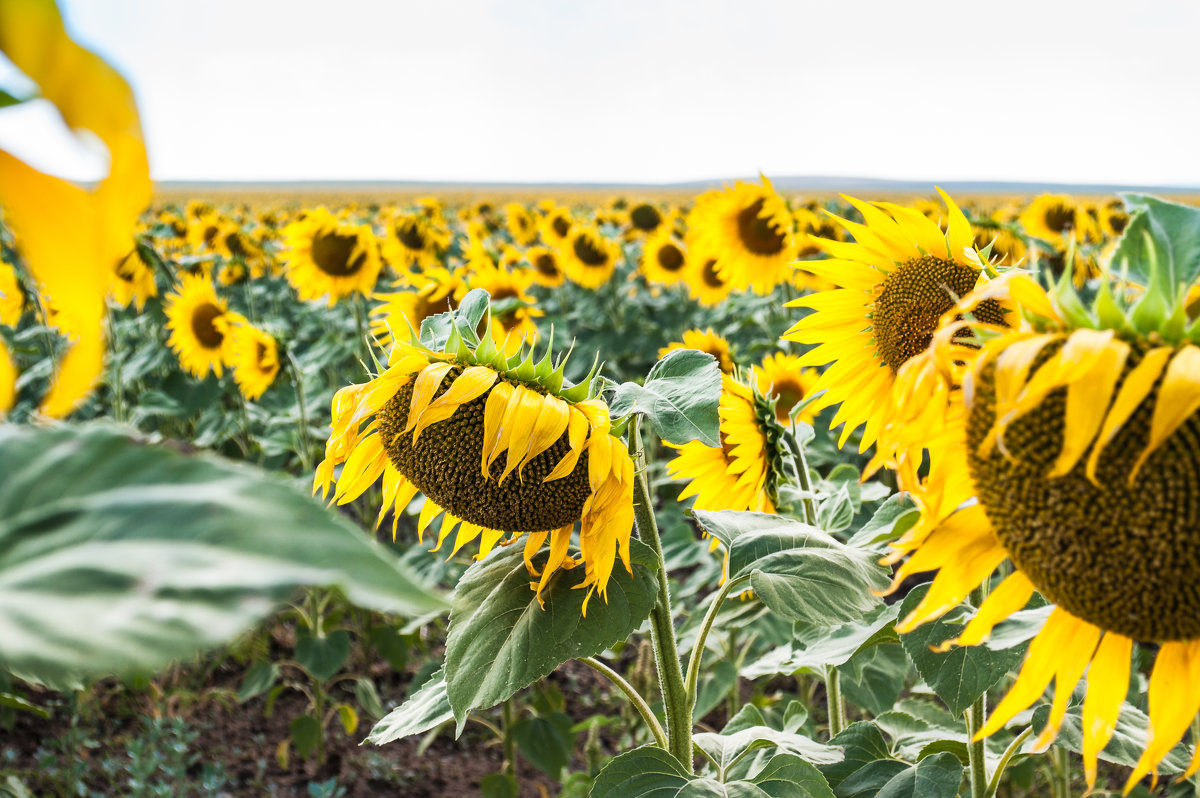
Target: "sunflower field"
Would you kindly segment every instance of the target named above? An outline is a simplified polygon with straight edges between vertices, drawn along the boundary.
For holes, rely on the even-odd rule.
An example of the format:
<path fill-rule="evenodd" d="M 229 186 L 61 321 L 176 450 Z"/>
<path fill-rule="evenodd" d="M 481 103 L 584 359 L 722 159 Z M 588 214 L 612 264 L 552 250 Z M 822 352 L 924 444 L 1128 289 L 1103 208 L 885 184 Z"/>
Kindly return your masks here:
<path fill-rule="evenodd" d="M 137 109 L 127 83 L 101 59 L 68 38 L 53 2 L 0 0 L 0 49 L 37 87 L 36 94 L 0 93 L 0 105 L 48 99 L 70 129 L 90 131 L 109 150 L 108 176 L 88 186 L 46 175 L 0 148 L 0 796 L 208 795 L 937 798 L 1200 795 L 1200 362 L 1200 211 L 1188 198 L 1033 196 L 793 196 L 764 177 L 700 192 L 173 196 L 153 193 Z"/>

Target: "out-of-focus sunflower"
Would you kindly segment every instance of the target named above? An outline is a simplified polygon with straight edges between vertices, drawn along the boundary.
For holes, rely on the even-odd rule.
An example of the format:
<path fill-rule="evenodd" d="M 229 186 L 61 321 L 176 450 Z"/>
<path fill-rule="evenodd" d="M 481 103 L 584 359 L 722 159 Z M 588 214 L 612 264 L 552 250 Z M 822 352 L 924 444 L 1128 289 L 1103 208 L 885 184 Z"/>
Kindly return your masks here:
<path fill-rule="evenodd" d="M 621 253 L 620 246 L 590 226 L 577 224 L 568 235 L 559 248 L 559 255 L 563 269 L 569 279 L 585 288 L 597 288 L 605 284 L 612 276 Z"/>
<path fill-rule="evenodd" d="M 556 571 L 583 563 L 585 574 L 579 585 L 606 598 L 606 590 L 617 556 L 630 572 L 629 545 L 633 522 L 633 465 L 624 444 L 612 434 L 607 405 L 585 384 L 566 388 L 560 367 L 552 368 L 549 353 L 535 365 L 527 351 L 505 358 L 485 335 L 482 342 L 464 338 L 454 323 L 443 351 L 429 350 L 416 341 L 394 344 L 386 370 L 368 383 L 344 388 L 333 397 L 331 433 L 324 460 L 317 468 L 314 489 L 327 495 L 340 465 L 333 498 L 339 503 L 351 502 L 382 476 L 384 496 L 379 522 L 391 507 L 404 508 L 420 490 L 427 499 L 418 524 L 419 536 L 441 514 L 438 548 L 453 535 L 452 553 L 480 538 L 480 559 L 504 538 L 511 543 L 526 533 L 525 555 L 538 597 Z M 534 569 L 532 557 L 549 537 L 551 554 L 540 574 Z M 579 558 L 568 555 L 575 522 L 580 522 Z M 469 306 L 483 293 L 463 298 Z"/>
<path fill-rule="evenodd" d="M 266 274 L 270 265 L 270 261 L 262 246 L 249 235 L 240 229 L 234 227 L 220 233 L 213 245 L 214 251 L 226 258 L 241 262 L 246 268 L 251 276 L 258 278 Z"/>
<path fill-rule="evenodd" d="M 446 269 L 438 267 L 408 277 L 414 289 L 372 295 L 372 299 L 382 302 L 371 310 L 371 333 L 381 346 L 390 346 L 395 339 L 406 340 L 410 330 L 419 332 L 422 322 L 430 316 L 456 308 L 460 297 L 466 293 L 465 283 Z"/>
<path fill-rule="evenodd" d="M 530 265 L 534 281 L 540 285 L 548 287 L 556 287 L 563 284 L 566 279 L 566 275 L 560 264 L 560 258 L 554 249 L 541 246 L 530 247 L 524 254 L 524 258 Z"/>
<path fill-rule="evenodd" d="M 973 230 L 973 243 L 976 249 L 981 251 L 990 245 L 991 249 L 988 258 L 992 264 L 1005 266 L 1015 266 L 1022 263 L 1026 256 L 1026 248 L 1024 242 L 1008 227 L 989 227 L 975 226 Z"/>
<path fill-rule="evenodd" d="M 918 211 L 889 203 L 869 203 L 846 197 L 863 214 L 866 224 L 839 220 L 857 240 L 853 243 L 822 240 L 822 245 L 833 259 L 801 262 L 797 266 L 835 283 L 839 288 L 802 297 L 787 304 L 815 310 L 786 332 L 783 338 L 816 347 L 800 357 L 804 366 L 828 365 L 813 389 L 827 392 L 813 404 L 814 411 L 841 403 L 831 426 L 844 426 L 838 444 L 843 446 L 854 430 L 865 424 L 859 451 L 864 451 L 875 441 L 880 427 L 888 421 L 894 377 L 906 360 L 926 349 L 943 313 L 953 308 L 957 299 L 977 287 L 982 271 L 969 222 L 949 197 L 942 193 L 948 207 L 948 229 L 946 233 Z M 1002 324 L 1004 309 L 991 300 L 975 310 L 979 319 Z M 964 254 L 969 249 L 974 259 Z"/>
<path fill-rule="evenodd" d="M 718 265 L 718 259 L 713 255 L 697 249 L 693 246 L 688 249 L 684 278 L 690 296 L 706 307 L 714 307 L 726 299 L 733 291 L 733 285 L 721 275 Z"/>
<path fill-rule="evenodd" d="M 777 285 L 791 278 L 791 264 L 797 257 L 799 244 L 795 231 L 795 221 L 784 200 L 775 191 L 770 181 L 764 176 L 762 186 L 739 182 L 733 188 L 705 193 L 698 198 L 687 219 L 689 248 L 697 248 L 715 256 L 720 276 L 738 290 L 752 289 L 761 294 L 770 293 Z"/>
<path fill-rule="evenodd" d="M 537 224 L 533 216 L 523 204 L 514 202 L 505 205 L 505 215 L 507 229 L 514 242 L 521 246 L 529 246 L 538 240 L 538 229 Z"/>
<path fill-rule="evenodd" d="M 664 357 L 671 351 L 689 349 L 701 351 L 711 355 L 715 358 L 721 371 L 727 374 L 733 373 L 735 366 L 729 343 L 724 337 L 718 334 L 710 327 L 706 330 L 692 329 L 683 332 L 681 341 L 672 342 L 660 349 L 658 355 L 660 359 Z"/>
<path fill-rule="evenodd" d="M 440 264 L 442 254 L 449 245 L 450 237 L 449 230 L 440 224 L 437 219 L 418 212 L 411 214 L 401 214 L 394 216 L 388 221 L 385 239 L 382 248 L 383 256 L 394 269 L 403 273 L 415 267 L 425 269 L 432 268 Z"/>
<path fill-rule="evenodd" d="M 1025 232 L 1029 235 L 1049 242 L 1060 249 L 1064 249 L 1072 236 L 1078 241 L 1087 240 L 1093 232 L 1092 222 L 1084 210 L 1069 197 L 1060 195 L 1040 195 L 1030 202 L 1020 214 L 1019 220 Z"/>
<path fill-rule="evenodd" d="M 128 255 L 116 264 L 115 271 L 116 278 L 113 283 L 111 294 L 114 301 L 124 307 L 128 307 L 131 303 L 135 304 L 138 311 L 142 310 L 147 299 L 158 295 L 155 271 L 153 265 L 147 262 L 139 244 Z"/>
<path fill-rule="evenodd" d="M 923 521 L 897 543 L 898 554 L 913 552 L 896 573 L 896 584 L 913 573 L 937 571 L 927 595 L 898 628 L 905 632 L 954 608 L 1007 559 L 1015 570 L 996 586 L 952 645 L 972 645 L 987 639 L 996 625 L 1024 606 L 1036 590 L 1056 605 L 1031 646 L 1017 679 L 979 734 L 992 734 L 1040 697 L 1053 679 L 1055 690 L 1048 723 L 1036 743 L 1045 748 L 1055 737 L 1077 684 L 1088 671 L 1082 718 L 1084 769 L 1089 787 L 1095 787 L 1097 757 L 1112 736 L 1129 683 L 1131 654 L 1136 641 L 1158 646 L 1149 685 L 1149 742 L 1126 784 L 1126 792 L 1156 766 L 1185 733 L 1200 711 L 1200 614 L 1200 567 L 1194 555 L 1200 518 L 1200 349 L 1167 322 L 1180 293 L 1176 285 L 1159 292 L 1148 308 L 1130 313 L 1116 291 L 1088 306 L 1061 281 L 1051 299 L 1029 276 L 1014 274 L 985 289 L 1021 288 L 1025 322 L 1019 329 L 959 321 L 984 335 L 983 348 L 955 345 L 957 338 L 939 333 L 926 359 L 965 368 L 965 412 L 959 415 L 953 445 L 933 461 L 933 469 L 916 493 Z M 902 383 L 916 388 L 929 380 L 906 374 Z M 1200 769 L 1199 748 L 1184 777 Z"/>
<path fill-rule="evenodd" d="M 203 277 L 184 274 L 177 293 L 168 293 L 165 309 L 170 336 L 168 343 L 178 356 L 182 367 L 196 378 L 203 378 L 211 369 L 219 378 L 230 361 L 232 340 L 231 329 L 241 319 L 229 312 L 225 300 L 218 297 L 211 281 Z"/>
<path fill-rule="evenodd" d="M 16 276 L 15 270 L 11 264 L 0 260 L 0 324 L 4 324 L 12 327 L 16 327 L 24 309 L 24 295 Z"/>
<path fill-rule="evenodd" d="M 313 300 L 326 295 L 331 306 L 339 299 L 355 293 L 369 294 L 374 287 L 382 266 L 376 240 L 368 225 L 356 225 L 340 222 L 323 206 L 309 211 L 304 219 L 289 224 L 284 232 L 286 247 L 282 255 L 289 283 L 294 287 L 302 300 Z"/>
<path fill-rule="evenodd" d="M 671 229 L 667 226 L 648 238 L 644 245 L 640 264 L 642 273 L 648 282 L 670 285 L 683 280 L 687 261 L 687 252 L 685 244 L 673 236 Z"/>
<path fill-rule="evenodd" d="M 803 367 L 799 356 L 787 353 L 777 352 L 766 357 L 759 366 L 753 368 L 757 390 L 769 399 L 773 400 L 777 422 L 785 425 L 790 423 L 790 411 L 800 402 L 812 394 L 819 376 L 817 372 Z M 809 405 L 796 416 L 798 421 L 812 423 L 815 413 Z"/>
<path fill-rule="evenodd" d="M 627 212 L 627 231 L 633 238 L 647 238 L 656 234 L 665 229 L 670 229 L 672 225 L 672 217 L 659 206 L 653 203 L 643 201 L 631 205 Z"/>
<path fill-rule="evenodd" d="M 231 362 L 234 379 L 239 389 L 246 399 L 252 401 L 258 399 L 275 380 L 280 369 L 280 359 L 276 340 L 270 334 L 243 322 L 232 329 Z"/>
<path fill-rule="evenodd" d="M 572 216 L 569 208 L 556 206 L 546 212 L 539 225 L 541 238 L 548 246 L 558 248 L 565 242 L 577 223 Z"/>
<path fill-rule="evenodd" d="M 486 291 L 491 298 L 491 315 L 492 335 L 497 344 L 509 355 L 514 354 L 523 343 L 534 344 L 538 339 L 538 331 L 534 319 L 544 315 L 544 311 L 536 307 L 536 298 L 527 293 L 533 281 L 533 275 L 525 271 L 510 271 L 495 265 L 472 273 L 469 278 L 468 286 Z"/>
<path fill-rule="evenodd" d="M 1101 232 L 1108 238 L 1118 238 L 1124 231 L 1129 221 L 1129 214 L 1125 211 L 1123 202 L 1115 199 L 1106 203 L 1099 211 L 1099 224 Z"/>
<path fill-rule="evenodd" d="M 186 244 L 190 251 L 196 253 L 214 250 L 221 236 L 236 229 L 235 225 L 221 213 L 204 204 L 197 206 L 195 213 L 190 213 L 186 216 L 187 222 Z"/>
<path fill-rule="evenodd" d="M 674 478 L 691 481 L 679 496 L 681 501 L 695 495 L 694 509 L 707 510 L 745 510 L 774 513 L 776 487 L 783 460 L 781 437 L 783 433 L 766 401 L 751 388 L 726 373 L 722 378 L 722 392 L 719 405 L 721 447 L 709 447 L 696 440 L 682 445 L 666 444 L 679 452 L 667 465 L 667 473 Z"/>

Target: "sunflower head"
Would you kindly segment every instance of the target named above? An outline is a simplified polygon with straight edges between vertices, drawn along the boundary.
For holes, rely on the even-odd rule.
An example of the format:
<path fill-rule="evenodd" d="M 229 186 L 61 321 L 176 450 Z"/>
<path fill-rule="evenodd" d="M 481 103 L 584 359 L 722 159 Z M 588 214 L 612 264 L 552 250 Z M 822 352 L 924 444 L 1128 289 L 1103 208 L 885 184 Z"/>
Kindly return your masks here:
<path fill-rule="evenodd" d="M 366 294 L 373 289 L 382 265 L 374 234 L 368 225 L 354 225 L 341 220 L 324 208 L 320 207 L 309 211 L 303 219 L 289 224 L 284 233 L 286 247 L 283 255 L 288 279 L 303 301 L 328 296 L 329 305 L 356 292 Z"/>
<path fill-rule="evenodd" d="M 230 312 L 224 299 L 219 299 L 211 281 L 205 277 L 183 274 L 177 293 L 168 294 L 165 310 L 170 335 L 168 343 L 176 352 L 185 371 L 201 379 L 211 370 L 219 377 L 230 362 L 232 338 L 230 332 L 241 318 Z"/>
<path fill-rule="evenodd" d="M 816 372 L 801 365 L 799 356 L 778 352 L 766 357 L 759 366 L 753 368 L 757 390 L 773 405 L 777 421 L 782 425 L 790 424 L 792 408 L 812 395 L 818 376 Z M 809 404 L 797 416 L 797 421 L 811 423 L 816 413 Z"/>
<path fill-rule="evenodd" d="M 710 327 L 706 330 L 692 329 L 685 331 L 682 335 L 682 340 L 670 342 L 667 346 L 660 349 L 658 355 L 660 359 L 664 357 L 670 352 L 676 350 L 691 349 L 701 351 L 711 355 L 717 360 L 718 367 L 726 374 L 732 374 L 735 368 L 735 364 L 731 352 L 729 341 L 717 333 Z"/>
<path fill-rule="evenodd" d="M 382 476 L 385 501 L 378 520 L 392 507 L 403 509 L 419 490 L 426 498 L 417 530 L 420 535 L 441 514 L 438 548 L 454 533 L 452 553 L 479 537 L 481 557 L 497 544 L 526 536 L 525 551 L 538 596 L 556 570 L 584 565 L 583 585 L 604 595 L 617 556 L 629 570 L 629 543 L 632 527 L 633 466 L 625 446 L 612 434 L 607 405 L 598 396 L 597 366 L 583 384 L 570 385 L 564 380 L 565 357 L 554 362 L 550 346 L 538 360 L 530 348 L 509 356 L 486 334 L 478 334 L 490 326 L 490 307 L 485 291 L 467 293 L 457 311 L 426 319 L 420 336 L 393 345 L 386 370 L 368 383 L 345 388 L 333 398 L 333 430 L 313 488 L 327 493 L 336 481 L 334 501 L 351 502 Z M 542 572 L 533 571 L 532 556 L 549 537 L 551 554 Z M 578 557 L 568 555 L 576 522 L 580 523 Z"/>
<path fill-rule="evenodd" d="M 277 343 L 272 335 L 245 322 L 233 327 L 232 334 L 231 356 L 234 380 L 245 398 L 252 401 L 258 399 L 274 381 L 280 369 L 280 357 Z"/>
<path fill-rule="evenodd" d="M 665 228 L 650 236 L 644 244 L 641 262 L 641 272 L 649 282 L 669 285 L 681 281 L 684 277 L 687 260 L 686 244 L 674 236 L 670 228 Z"/>
<path fill-rule="evenodd" d="M 535 246 L 526 251 L 522 257 L 529 265 L 535 283 L 547 287 L 557 287 L 565 282 L 566 276 L 561 264 L 561 259 L 556 250 L 542 246 Z"/>
<path fill-rule="evenodd" d="M 567 278 L 580 285 L 589 288 L 597 288 L 605 284 L 612 277 L 621 253 L 619 244 L 603 235 L 600 231 L 589 225 L 576 224 L 568 233 L 559 248 L 559 252 Z"/>

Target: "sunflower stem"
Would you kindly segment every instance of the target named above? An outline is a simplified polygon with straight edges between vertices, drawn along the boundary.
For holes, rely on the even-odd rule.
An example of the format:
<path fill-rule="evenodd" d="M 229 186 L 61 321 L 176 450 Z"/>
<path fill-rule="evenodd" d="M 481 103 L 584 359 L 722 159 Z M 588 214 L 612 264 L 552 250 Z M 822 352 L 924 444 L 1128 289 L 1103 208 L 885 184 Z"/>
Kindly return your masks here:
<path fill-rule="evenodd" d="M 846 723 L 846 710 L 840 688 L 840 674 L 835 665 L 825 667 L 825 681 L 827 698 L 830 738 L 835 737 L 845 729 Z"/>
<path fill-rule="evenodd" d="M 974 739 L 986 722 L 986 690 L 966 710 L 965 717 L 967 732 L 968 761 L 972 798 L 988 798 L 989 782 L 987 771 L 985 741 Z M 973 589 L 970 596 L 972 604 L 977 608 L 981 606 L 986 596 L 986 589 L 982 585 Z"/>
<path fill-rule="evenodd" d="M 626 680 L 618 673 L 604 663 L 592 657 L 583 657 L 580 661 L 607 678 L 611 682 L 624 693 L 632 705 L 639 713 L 654 737 L 657 745 L 665 750 L 669 750 L 669 745 L 666 733 L 643 696 Z"/>
<path fill-rule="evenodd" d="M 1033 727 L 1029 726 L 1009 744 L 1001 758 L 987 786 L 985 798 L 994 798 L 998 791 L 1003 774 L 1009 763 L 1021 746 L 1033 732 Z"/>
<path fill-rule="evenodd" d="M 301 369 L 289 348 L 281 346 L 283 350 L 295 391 L 299 413 L 298 417 L 299 437 L 298 444 L 299 454 L 304 472 L 312 471 L 309 447 L 309 429 L 304 389 Z"/>
<path fill-rule="evenodd" d="M 686 680 L 686 689 L 687 703 L 690 713 L 694 708 L 698 690 L 698 679 L 707 637 L 721 607 L 736 586 L 747 580 L 749 576 L 741 576 L 734 579 L 727 579 L 715 595 L 699 628 L 694 646 L 689 659 Z"/>
<path fill-rule="evenodd" d="M 796 439 L 794 432 L 790 432 L 783 436 L 791 449 L 795 459 L 797 478 L 804 495 L 802 502 L 805 521 L 808 525 L 816 526 L 817 522 L 816 508 L 811 479 L 803 448 Z"/>
<path fill-rule="evenodd" d="M 628 433 L 628 447 L 635 466 L 634 491 L 634 506 L 636 527 L 640 538 L 651 547 L 656 556 L 658 583 L 658 598 L 651 612 L 651 634 L 667 723 L 668 750 L 683 766 L 688 774 L 693 773 L 692 714 L 679 657 L 671 607 L 666 565 L 647 480 L 645 455 L 640 434 L 641 416 L 635 414 L 630 423 Z"/>
<path fill-rule="evenodd" d="M 511 699 L 502 703 L 502 731 L 501 736 L 504 752 L 504 760 L 502 766 L 502 772 L 516 778 L 516 742 L 513 733 L 513 727 L 515 723 L 515 713 Z"/>

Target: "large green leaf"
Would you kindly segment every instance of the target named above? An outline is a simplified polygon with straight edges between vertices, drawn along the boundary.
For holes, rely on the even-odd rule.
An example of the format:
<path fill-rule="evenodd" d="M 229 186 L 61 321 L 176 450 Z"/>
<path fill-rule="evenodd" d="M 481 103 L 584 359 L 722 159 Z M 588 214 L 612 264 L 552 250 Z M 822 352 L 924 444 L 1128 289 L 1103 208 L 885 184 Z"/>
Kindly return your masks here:
<path fill-rule="evenodd" d="M 1121 195 L 1128 209 L 1134 216 L 1119 242 L 1113 257 L 1113 270 L 1117 273 L 1125 272 L 1131 280 L 1148 288 L 1156 289 L 1164 299 L 1173 299 L 1200 277 L 1200 209 L 1147 195 L 1129 193 Z M 1157 266 L 1152 274 L 1151 265 Z"/>
<path fill-rule="evenodd" d="M 830 740 L 830 746 L 842 747 L 844 757 L 841 762 L 820 766 L 821 771 L 835 791 L 840 796 L 839 786 L 845 781 L 868 766 L 878 761 L 894 761 L 881 731 L 872 722 L 860 721 L 850 725 Z"/>
<path fill-rule="evenodd" d="M 1121 708 L 1117 723 L 1111 739 L 1102 752 L 1097 755 L 1099 759 L 1131 768 L 1137 763 L 1148 744 L 1149 717 L 1135 706 L 1125 703 Z M 1082 753 L 1082 728 L 1081 707 L 1073 706 L 1065 715 L 1055 743 L 1075 753 Z M 1158 767 L 1158 771 L 1163 774 L 1182 773 L 1189 766 L 1191 750 L 1181 742 L 1169 752 Z M 1050 709 L 1049 705 L 1043 704 L 1035 709 L 1032 720 L 1033 727 L 1039 731 L 1044 728 Z"/>
<path fill-rule="evenodd" d="M 583 575 L 581 570 L 559 571 L 543 591 L 545 610 L 540 607 L 532 589 L 521 546 L 501 548 L 467 570 L 456 588 L 447 639 L 445 674 L 449 699 L 460 729 L 472 709 L 492 707 L 569 660 L 594 655 L 629 637 L 648 616 L 658 593 L 654 570 L 655 556 L 649 548 L 636 539 L 631 541 L 632 576 L 617 562 L 607 587 L 607 603 L 597 595 L 589 601 L 586 618 L 581 614 L 587 590 L 574 588 Z M 545 548 L 533 558 L 539 568 L 549 555 Z"/>
<path fill-rule="evenodd" d="M 689 784 L 691 778 L 681 763 L 665 750 L 652 746 L 644 746 L 615 757 L 607 763 L 597 776 L 590 793 L 590 798 L 630 798 L 635 795 L 641 798 L 678 798 Z M 700 792 L 688 795 L 705 795 Z M 711 795 L 722 795 L 712 791 Z"/>
<path fill-rule="evenodd" d="M 869 555 L 840 545 L 836 548 L 807 548 L 791 549 L 772 554 L 755 562 L 750 575 L 750 585 L 756 596 L 773 611 L 786 618 L 822 626 L 830 626 L 859 621 L 881 604 L 880 599 L 872 592 L 884 589 L 889 581 L 885 572 Z"/>
<path fill-rule="evenodd" d="M 954 714 L 961 714 L 977 698 L 1019 664 L 1025 651 L 1025 646 L 1017 646 L 1002 650 L 994 650 L 985 646 L 957 646 L 944 653 L 933 652 L 930 648 L 959 635 L 964 625 L 938 620 L 921 626 L 900 638 L 905 650 L 923 678 Z M 914 609 L 928 590 L 928 585 L 920 585 L 907 595 L 901 607 L 900 616 L 904 617 Z"/>
<path fill-rule="evenodd" d="M 899 605 L 880 605 L 857 621 L 834 627 L 796 623 L 791 648 L 781 647 L 755 662 L 748 663 L 743 669 L 743 675 L 749 678 L 770 674 L 790 674 L 803 669 L 816 670 L 827 665 L 842 665 L 866 646 L 897 639 L 891 628 L 895 622 Z"/>
<path fill-rule="evenodd" d="M 720 798 L 833 798 L 833 794 L 818 769 L 791 754 L 777 754 L 746 779 L 722 783 L 718 778 L 689 776 L 677 760 L 661 748 L 646 746 L 623 754 L 609 761 L 597 777 L 589 798 Z"/>
<path fill-rule="evenodd" d="M 782 753 L 774 756 L 759 770 L 750 774 L 749 781 L 772 798 L 834 798 L 834 794 L 825 779 L 814 765 L 792 754 Z"/>
<path fill-rule="evenodd" d="M 0 665 L 27 679 L 65 688 L 87 678 L 136 670 L 151 670 L 229 640 L 264 617 L 304 585 L 337 587 L 359 606 L 410 615 L 438 610 L 445 602 L 417 580 L 390 553 L 348 522 L 292 487 L 251 468 L 135 439 L 126 431 L 103 425 L 33 429 L 4 425 L 0 427 L 0 462 L 7 465 L 0 486 Z"/>
<path fill-rule="evenodd" d="M 721 388 L 721 373 L 713 356 L 696 350 L 672 350 L 651 369 L 643 385 L 627 382 L 620 385 L 610 406 L 614 418 L 642 412 L 662 440 L 678 445 L 697 440 L 710 447 L 720 447 L 720 422 L 718 411 Z"/>
<path fill-rule="evenodd" d="M 925 758 L 913 766 L 895 776 L 879 791 L 877 798 L 954 798 L 958 793 L 958 789 L 964 774 L 963 765 L 953 753 L 943 752 Z"/>
<path fill-rule="evenodd" d="M 723 778 L 725 773 L 750 752 L 763 748 L 774 747 L 780 751 L 794 754 L 811 763 L 826 765 L 842 761 L 844 757 L 842 750 L 836 747 L 818 743 L 803 735 L 780 731 L 767 726 L 754 726 L 727 733 L 701 733 L 694 735 L 694 742 L 704 753 L 705 757 L 717 768 L 718 778 Z"/>
<path fill-rule="evenodd" d="M 365 741 L 380 745 L 408 736 L 423 733 L 453 719 L 453 713 L 450 705 L 443 671 L 439 670 L 405 702 L 375 724 Z"/>

